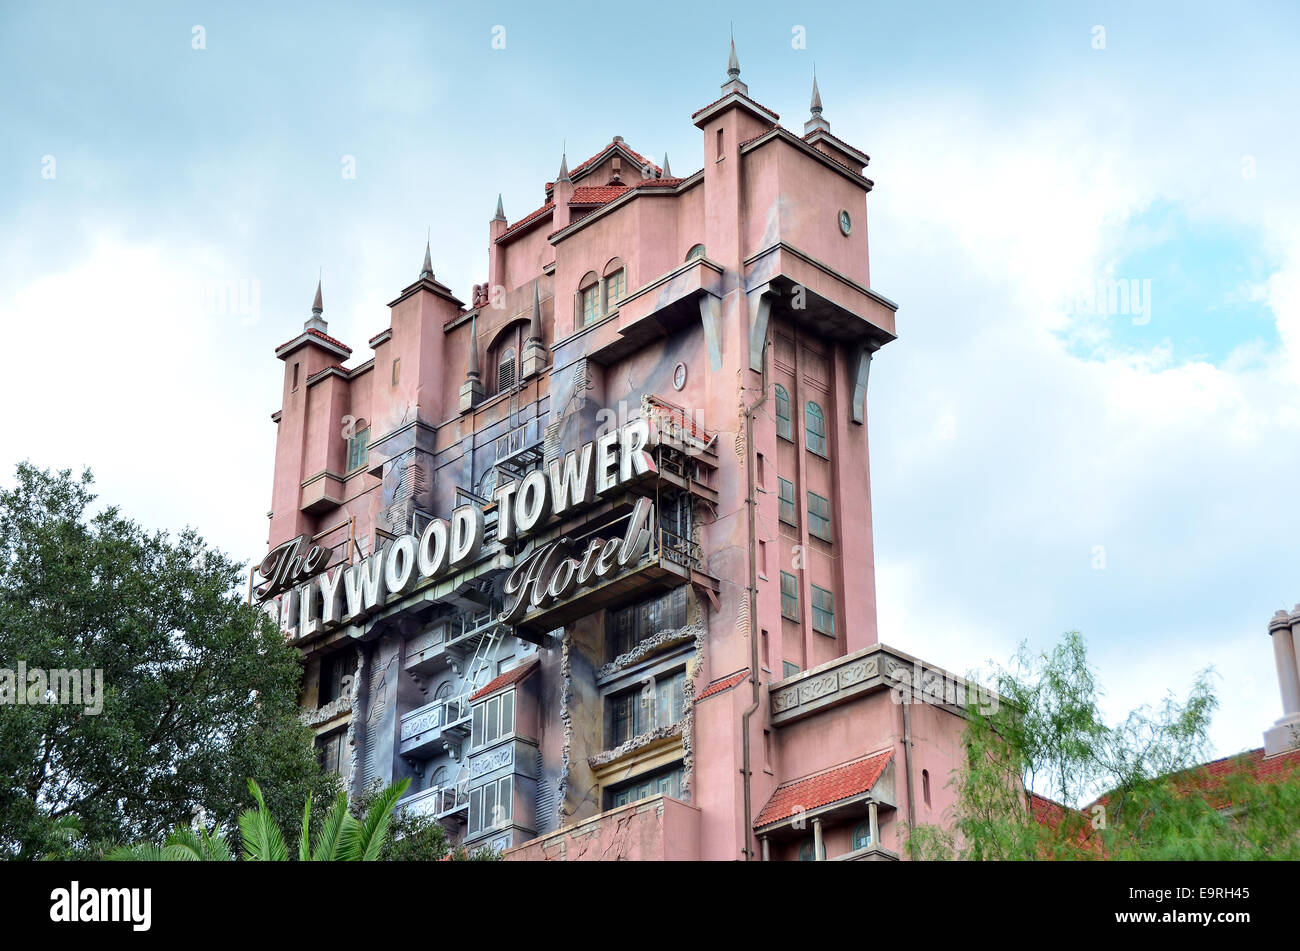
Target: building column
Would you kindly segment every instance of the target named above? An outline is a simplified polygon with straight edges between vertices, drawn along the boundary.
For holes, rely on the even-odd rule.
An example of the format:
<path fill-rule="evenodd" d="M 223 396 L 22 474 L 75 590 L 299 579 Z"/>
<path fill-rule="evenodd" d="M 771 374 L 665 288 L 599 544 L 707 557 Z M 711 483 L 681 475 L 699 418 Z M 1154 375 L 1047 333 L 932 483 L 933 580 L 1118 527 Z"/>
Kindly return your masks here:
<path fill-rule="evenodd" d="M 770 861 L 769 839 L 765 836 L 760 837 L 761 851 L 761 861 L 766 862 Z"/>
<path fill-rule="evenodd" d="M 868 804 L 869 812 L 870 847 L 874 848 L 879 846 L 878 808 L 876 801 L 872 800 Z"/>
<path fill-rule="evenodd" d="M 814 861 L 825 861 L 826 858 L 825 853 L 821 822 L 819 816 L 812 819 L 814 835 Z"/>

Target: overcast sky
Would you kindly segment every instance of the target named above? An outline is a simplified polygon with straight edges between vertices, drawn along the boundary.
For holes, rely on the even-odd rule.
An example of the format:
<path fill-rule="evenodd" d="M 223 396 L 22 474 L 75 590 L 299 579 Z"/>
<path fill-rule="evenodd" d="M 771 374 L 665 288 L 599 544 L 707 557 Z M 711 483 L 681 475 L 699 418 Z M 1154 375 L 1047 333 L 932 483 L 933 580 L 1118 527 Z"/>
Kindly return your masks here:
<path fill-rule="evenodd" d="M 814 64 L 833 133 L 871 154 L 869 213 L 873 288 L 899 303 L 898 339 L 876 357 L 869 387 L 880 640 L 955 670 L 1007 659 L 1021 639 L 1046 649 L 1067 629 L 1088 638 L 1112 715 L 1187 689 L 1199 669 L 1215 667 L 1222 704 L 1212 735 L 1220 754 L 1255 746 L 1281 711 L 1266 624 L 1273 611 L 1300 602 L 1300 142 L 1299 15 L 1294 4 L 1053 4 L 745 3 L 708 12 L 702 4 L 485 4 L 333 5 L 131 4 L 4 4 L 0 9 L 0 339 L 5 343 L 3 481 L 16 461 L 95 469 L 101 494 L 150 527 L 195 526 L 227 552 L 252 559 L 264 551 L 282 367 L 272 353 L 306 318 L 319 270 L 330 329 L 366 358 L 365 340 L 388 325 L 387 302 L 416 276 L 430 227 L 435 272 L 464 299 L 486 275 L 487 225 L 500 191 L 511 221 L 538 207 L 566 142 L 571 166 L 617 135 L 682 176 L 701 167 L 702 143 L 688 116 L 715 98 L 724 76 L 730 21 L 750 94 L 801 131 Z M 1137 290 L 1127 309 L 1088 306 L 1108 279 Z M 212 292 L 228 286 L 239 293 L 222 307 Z"/>

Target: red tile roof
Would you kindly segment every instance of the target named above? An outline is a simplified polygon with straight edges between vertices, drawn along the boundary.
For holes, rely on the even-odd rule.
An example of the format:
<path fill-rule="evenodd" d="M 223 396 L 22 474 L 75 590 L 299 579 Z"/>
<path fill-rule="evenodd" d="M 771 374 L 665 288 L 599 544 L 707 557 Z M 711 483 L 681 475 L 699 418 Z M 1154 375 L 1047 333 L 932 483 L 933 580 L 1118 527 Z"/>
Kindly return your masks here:
<path fill-rule="evenodd" d="M 575 188 L 569 205 L 602 205 L 621 196 L 629 191 L 631 186 L 624 184 L 611 184 L 600 186 L 579 186 Z"/>
<path fill-rule="evenodd" d="M 277 352 L 297 340 L 305 334 L 317 337 L 351 354 L 352 350 L 340 341 L 318 330 L 312 328 L 306 330 L 287 341 L 276 348 Z"/>
<path fill-rule="evenodd" d="M 322 368 L 307 377 L 306 382 L 309 386 L 318 379 L 334 371 L 338 371 L 346 377 L 349 372 L 340 364 L 333 364 Z"/>
<path fill-rule="evenodd" d="M 520 229 L 532 223 L 545 215 L 550 213 L 554 208 L 554 202 L 548 201 L 544 205 L 507 227 L 506 230 L 495 240 L 498 242 Z"/>
<path fill-rule="evenodd" d="M 538 665 L 537 657 L 533 657 L 523 664 L 500 675 L 471 695 L 470 700 L 474 701 L 520 681 L 532 672 Z"/>
<path fill-rule="evenodd" d="M 704 699 L 729 689 L 744 681 L 748 677 L 749 669 L 743 669 L 711 684 L 695 699 L 696 704 Z"/>
<path fill-rule="evenodd" d="M 756 107 L 771 116 L 775 120 L 779 120 L 779 115 L 772 110 L 751 99 L 751 98 L 743 94 L 736 93 L 734 94 L 749 104 Z M 729 93 L 710 103 L 693 113 L 691 117 L 693 119 L 703 113 L 717 105 L 734 93 Z"/>
<path fill-rule="evenodd" d="M 596 153 L 573 168 L 570 172 L 571 180 L 578 173 L 602 159 L 610 150 L 616 147 L 620 148 L 644 166 L 648 165 L 657 173 L 661 173 L 662 169 L 649 159 L 632 149 L 624 142 L 611 141 Z"/>
<path fill-rule="evenodd" d="M 855 152 L 859 152 L 865 156 L 866 154 L 863 150 L 859 149 L 842 139 L 825 130 L 815 130 L 804 135 L 803 138 L 806 141 L 814 135 L 819 134 L 824 137 L 832 140 Z"/>
<path fill-rule="evenodd" d="M 811 810 L 868 792 L 880 778 L 884 770 L 893 758 L 894 750 L 890 748 L 863 757 L 778 786 L 754 822 L 755 828 L 792 817 L 796 812 Z"/>
<path fill-rule="evenodd" d="M 861 172 L 860 168 L 851 166 L 829 154 L 815 148 L 815 145 L 805 141 L 807 137 L 801 137 L 782 126 L 774 124 L 771 128 L 759 134 L 741 142 L 738 147 L 742 148 L 774 132 L 787 136 L 792 140 L 800 142 L 806 147 L 813 150 L 818 157 L 844 169 L 851 175 L 866 181 L 869 185 L 874 184 Z"/>

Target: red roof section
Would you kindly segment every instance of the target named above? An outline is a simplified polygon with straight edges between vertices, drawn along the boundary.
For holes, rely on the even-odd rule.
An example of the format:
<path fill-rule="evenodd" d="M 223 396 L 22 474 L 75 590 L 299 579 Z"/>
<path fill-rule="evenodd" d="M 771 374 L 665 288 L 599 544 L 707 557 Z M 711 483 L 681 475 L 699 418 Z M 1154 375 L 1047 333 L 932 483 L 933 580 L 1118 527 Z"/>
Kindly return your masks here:
<path fill-rule="evenodd" d="M 570 178 L 603 158 L 611 149 L 616 147 L 620 148 L 643 165 L 648 165 L 657 173 L 661 173 L 662 169 L 649 159 L 632 149 L 624 142 L 611 140 L 608 144 L 603 147 L 596 153 L 573 168 L 570 172 Z"/>
<path fill-rule="evenodd" d="M 697 702 L 735 686 L 746 679 L 749 672 L 747 668 L 712 683 L 696 698 Z"/>
<path fill-rule="evenodd" d="M 537 657 L 533 657 L 527 662 L 500 675 L 471 695 L 470 700 L 474 701 L 520 681 L 533 671 L 538 665 Z"/>
<path fill-rule="evenodd" d="M 577 186 L 569 203 L 571 205 L 601 205 L 621 196 L 630 190 L 630 186 L 623 184 L 611 184 L 600 186 Z"/>
<path fill-rule="evenodd" d="M 754 821 L 755 828 L 788 818 L 797 812 L 810 810 L 868 792 L 880 778 L 893 756 L 895 751 L 891 748 L 779 785 Z"/>
<path fill-rule="evenodd" d="M 771 116 L 775 120 L 779 120 L 779 115 L 774 111 L 757 102 L 746 95 L 739 93 L 734 94 L 749 104 L 761 110 Z M 691 114 L 692 119 L 712 108 L 731 96 L 733 93 L 728 93 Z"/>
<path fill-rule="evenodd" d="M 350 353 L 353 351 L 340 341 L 318 330 L 312 328 L 304 331 L 277 347 L 276 351 L 280 350 L 289 344 L 294 342 L 304 335 L 314 336 L 323 340 Z"/>
<path fill-rule="evenodd" d="M 824 137 L 830 139 L 851 150 L 866 155 L 865 151 L 861 150 L 842 139 L 823 129 L 818 129 L 804 135 L 803 138 L 806 141 L 814 135 L 819 134 Z"/>
<path fill-rule="evenodd" d="M 544 205 L 507 227 L 505 231 L 495 240 L 499 242 L 509 235 L 541 218 L 543 216 L 551 212 L 554 208 L 554 202 L 548 201 Z"/>

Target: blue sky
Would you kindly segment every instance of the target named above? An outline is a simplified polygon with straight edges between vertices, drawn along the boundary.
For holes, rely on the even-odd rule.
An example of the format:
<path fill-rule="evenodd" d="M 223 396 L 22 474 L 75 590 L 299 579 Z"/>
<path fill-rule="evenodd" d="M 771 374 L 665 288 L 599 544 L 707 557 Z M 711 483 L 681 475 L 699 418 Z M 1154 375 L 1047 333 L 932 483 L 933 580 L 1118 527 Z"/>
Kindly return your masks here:
<path fill-rule="evenodd" d="M 1280 712 L 1265 621 L 1300 599 L 1296 481 L 1300 460 L 1300 183 L 1296 178 L 1299 13 L 1294 5 L 1091 4 L 661 4 L 582 8 L 522 4 L 130 4 L 4 4 L 0 17 L 0 328 L 10 356 L 4 394 L 13 414 L 0 466 L 28 457 L 47 466 L 94 466 L 103 493 L 152 526 L 195 524 L 224 549 L 253 558 L 264 546 L 280 370 L 270 351 L 300 328 L 321 270 L 330 329 L 356 348 L 388 323 L 385 303 L 415 276 L 431 228 L 435 271 L 463 297 L 486 276 L 486 228 L 499 191 L 512 221 L 537 207 L 566 142 L 572 164 L 618 134 L 683 175 L 701 166 L 701 141 L 689 118 L 723 82 L 730 23 L 751 94 L 798 129 L 805 118 L 814 59 L 832 130 L 872 155 L 869 213 L 873 286 L 899 303 L 899 338 L 874 363 L 870 401 L 881 639 L 958 670 L 1007 657 L 1021 639 L 1045 647 L 1068 628 L 1087 635 L 1114 713 L 1186 688 L 1199 668 L 1216 667 L 1223 701 L 1213 738 L 1220 753 L 1253 746 Z M 1115 279 L 1149 290 L 1149 315 L 1079 313 L 1079 295 Z M 215 305 L 214 288 L 242 289 L 245 307 Z"/>

